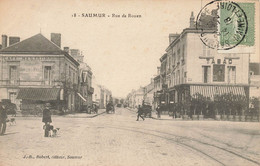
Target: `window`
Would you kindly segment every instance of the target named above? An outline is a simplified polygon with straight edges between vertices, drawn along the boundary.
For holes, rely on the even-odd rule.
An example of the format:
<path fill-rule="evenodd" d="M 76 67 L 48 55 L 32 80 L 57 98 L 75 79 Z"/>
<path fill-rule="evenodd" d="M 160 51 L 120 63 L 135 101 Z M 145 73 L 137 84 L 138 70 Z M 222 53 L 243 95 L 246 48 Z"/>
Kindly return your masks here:
<path fill-rule="evenodd" d="M 225 80 L 225 65 L 220 65 L 217 64 L 213 65 L 213 81 L 216 82 L 224 82 Z"/>
<path fill-rule="evenodd" d="M 236 67 L 234 66 L 228 66 L 228 83 L 236 83 Z"/>
<path fill-rule="evenodd" d="M 181 83 L 184 83 L 184 71 L 182 69 L 181 76 Z"/>
<path fill-rule="evenodd" d="M 10 83 L 12 84 L 16 84 L 18 79 L 18 73 L 17 66 L 10 66 L 9 69 L 9 75 Z"/>
<path fill-rule="evenodd" d="M 50 85 L 51 83 L 51 66 L 44 66 L 44 78 L 45 84 Z"/>
<path fill-rule="evenodd" d="M 203 83 L 209 83 L 210 81 L 210 77 L 211 79 L 210 75 L 211 71 L 210 70 L 210 66 L 204 66 L 202 67 L 203 69 Z"/>
<path fill-rule="evenodd" d="M 171 68 L 172 63 L 170 62 L 172 62 L 172 58 L 170 54 L 168 63 L 169 65 L 168 64 L 168 69 L 169 71 L 172 67 Z"/>
<path fill-rule="evenodd" d="M 180 84 L 180 71 L 178 69 L 177 73 L 177 77 L 176 75 L 177 81 L 176 85 L 177 84 Z"/>
<path fill-rule="evenodd" d="M 176 63 L 176 54 L 174 52 L 173 57 L 173 65 L 177 64 Z"/>
<path fill-rule="evenodd" d="M 180 61 L 180 49 L 178 49 L 177 54 L 177 63 L 181 62 Z"/>
<path fill-rule="evenodd" d="M 182 59 L 181 57 L 182 61 L 183 66 L 185 63 L 185 58 L 184 60 L 185 54 L 185 46 L 183 44 L 182 55 Z"/>
<path fill-rule="evenodd" d="M 173 85 L 176 85 L 176 82 L 175 73 L 173 73 L 173 78 L 174 82 L 173 80 Z"/>
<path fill-rule="evenodd" d="M 210 56 L 210 48 L 203 44 L 203 56 Z"/>
<path fill-rule="evenodd" d="M 15 103 L 16 97 L 16 92 L 9 92 L 9 98 L 11 101 L 11 103 Z"/>
<path fill-rule="evenodd" d="M 73 81 L 71 82 L 75 83 L 75 72 L 73 72 L 73 79 L 72 77 Z"/>

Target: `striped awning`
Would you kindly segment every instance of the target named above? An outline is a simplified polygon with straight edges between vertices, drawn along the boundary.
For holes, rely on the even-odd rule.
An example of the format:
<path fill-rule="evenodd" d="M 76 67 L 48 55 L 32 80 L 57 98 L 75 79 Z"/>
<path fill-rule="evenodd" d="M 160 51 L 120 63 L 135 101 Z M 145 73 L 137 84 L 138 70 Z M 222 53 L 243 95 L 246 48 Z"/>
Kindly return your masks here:
<path fill-rule="evenodd" d="M 196 94 L 200 94 L 204 96 L 204 97 L 208 97 L 212 99 L 213 99 L 214 95 L 219 95 L 231 93 L 235 95 L 241 95 L 246 96 L 245 93 L 244 87 L 234 86 L 205 86 L 197 85 L 194 85 L 190 86 L 190 95 L 193 96 Z"/>
<path fill-rule="evenodd" d="M 79 93 L 76 94 L 85 102 L 88 101 Z"/>
<path fill-rule="evenodd" d="M 59 99 L 60 91 L 62 89 L 54 88 L 23 88 L 19 90 L 17 97 L 17 99 L 32 100 L 44 101 L 57 100 Z"/>

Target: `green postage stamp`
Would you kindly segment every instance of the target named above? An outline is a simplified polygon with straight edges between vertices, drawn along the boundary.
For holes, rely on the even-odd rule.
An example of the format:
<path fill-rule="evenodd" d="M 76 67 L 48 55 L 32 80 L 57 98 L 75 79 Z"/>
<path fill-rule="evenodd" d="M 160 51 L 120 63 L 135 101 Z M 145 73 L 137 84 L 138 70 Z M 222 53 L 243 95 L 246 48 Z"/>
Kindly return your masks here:
<path fill-rule="evenodd" d="M 260 29 L 259 28 L 256 23 L 256 8 L 258 4 L 258 1 L 233 1 L 217 0 L 209 3 L 204 6 L 201 10 L 197 17 L 196 24 L 196 28 L 201 31 L 200 38 L 202 42 L 210 48 L 217 49 L 219 53 L 254 53 L 256 44 L 256 28 Z"/>

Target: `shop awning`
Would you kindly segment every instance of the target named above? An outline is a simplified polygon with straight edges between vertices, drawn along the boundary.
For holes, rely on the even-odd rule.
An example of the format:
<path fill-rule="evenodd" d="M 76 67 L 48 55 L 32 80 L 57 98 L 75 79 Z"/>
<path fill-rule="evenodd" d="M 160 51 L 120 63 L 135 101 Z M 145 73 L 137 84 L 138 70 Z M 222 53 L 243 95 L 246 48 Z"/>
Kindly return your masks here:
<path fill-rule="evenodd" d="M 190 95 L 193 96 L 198 93 L 204 96 L 204 97 L 208 97 L 213 98 L 215 94 L 216 95 L 219 95 L 231 93 L 235 95 L 241 95 L 246 96 L 245 93 L 244 87 L 234 86 L 207 86 L 194 85 L 190 86 Z"/>
<path fill-rule="evenodd" d="M 85 102 L 88 101 L 79 93 L 76 94 Z"/>
<path fill-rule="evenodd" d="M 60 89 L 56 88 L 23 88 L 19 90 L 17 97 L 17 99 L 32 100 L 46 101 L 53 100 L 57 100 L 59 99 Z"/>

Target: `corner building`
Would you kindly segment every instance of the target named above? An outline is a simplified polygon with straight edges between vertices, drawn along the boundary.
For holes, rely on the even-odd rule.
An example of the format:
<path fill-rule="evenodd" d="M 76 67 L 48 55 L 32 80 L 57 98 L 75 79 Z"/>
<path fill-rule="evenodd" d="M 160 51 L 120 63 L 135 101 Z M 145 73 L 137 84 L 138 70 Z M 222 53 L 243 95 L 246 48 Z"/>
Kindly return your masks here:
<path fill-rule="evenodd" d="M 167 54 L 166 72 L 160 73 L 163 80 L 160 80 L 168 87 L 166 93 L 163 98 L 168 106 L 172 103 L 184 103 L 190 96 L 193 97 L 197 94 L 200 94 L 213 100 L 214 100 L 214 95 L 220 95 L 226 93 L 232 93 L 236 95 L 243 95 L 249 98 L 249 54 L 219 54 L 216 49 L 212 49 L 206 46 L 200 39 L 201 31 L 196 29 L 194 25 L 193 12 L 190 21 L 190 27 L 185 29 L 179 34 L 169 34 L 169 45 L 166 50 Z M 214 33 L 214 30 L 207 30 L 207 33 Z M 165 54 L 164 56 L 161 58 L 165 58 Z"/>
<path fill-rule="evenodd" d="M 11 99 L 17 106 L 19 110 L 33 111 L 36 105 L 50 102 L 55 109 L 63 109 L 71 111 L 75 111 L 76 105 L 75 107 L 76 94 L 78 90 L 78 69 L 79 63 L 65 51 L 60 49 L 61 38 L 61 34 L 51 34 L 51 41 L 46 38 L 41 34 L 36 35 L 31 37 L 20 42 L 15 43 L 0 50 L 0 99 Z M 6 36 L 4 35 L 3 43 L 6 41 Z"/>

